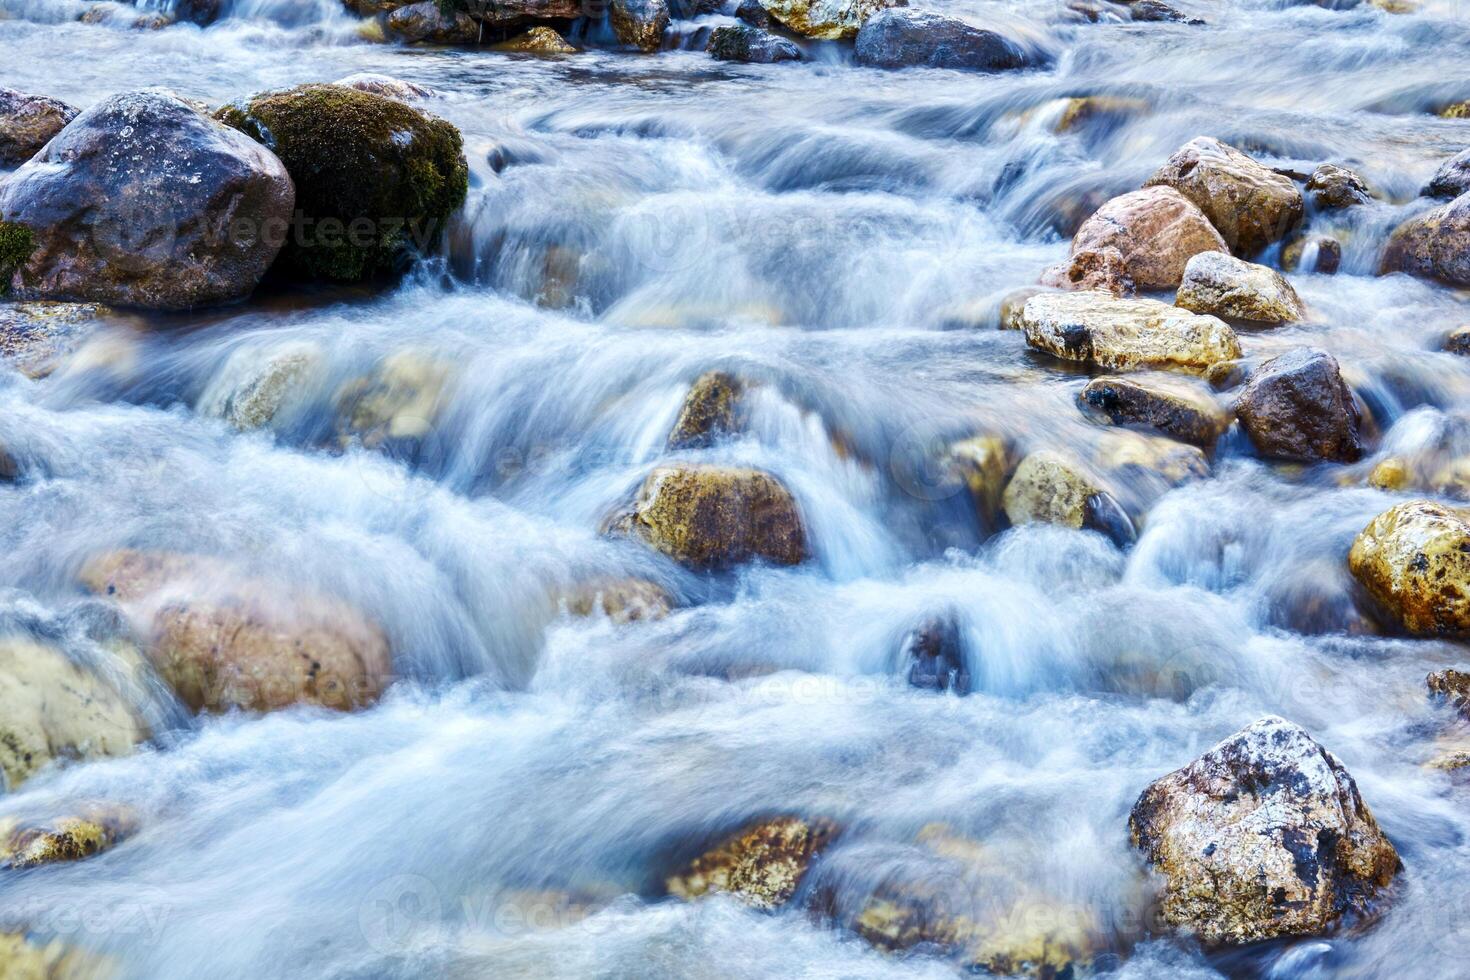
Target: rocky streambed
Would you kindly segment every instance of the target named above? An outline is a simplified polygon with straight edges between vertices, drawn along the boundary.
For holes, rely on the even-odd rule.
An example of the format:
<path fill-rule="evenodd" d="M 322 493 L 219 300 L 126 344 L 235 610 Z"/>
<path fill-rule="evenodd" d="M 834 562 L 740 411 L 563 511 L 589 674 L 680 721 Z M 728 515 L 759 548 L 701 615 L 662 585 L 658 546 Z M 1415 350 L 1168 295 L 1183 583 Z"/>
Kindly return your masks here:
<path fill-rule="evenodd" d="M 0 534 L 0 977 L 809 976 L 1458 977 L 1470 870 L 1470 304 L 1470 21 L 1456 2 L 1231 0 L 1017 2 L 369 2 L 0 0 Z"/>

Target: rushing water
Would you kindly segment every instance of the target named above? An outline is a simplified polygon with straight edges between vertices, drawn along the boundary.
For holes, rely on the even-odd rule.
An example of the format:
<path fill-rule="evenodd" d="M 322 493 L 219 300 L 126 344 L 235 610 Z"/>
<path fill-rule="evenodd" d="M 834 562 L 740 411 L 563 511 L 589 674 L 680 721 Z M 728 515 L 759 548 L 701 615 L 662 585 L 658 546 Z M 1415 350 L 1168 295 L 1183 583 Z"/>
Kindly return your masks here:
<path fill-rule="evenodd" d="M 130 977 L 949 977 L 954 967 L 932 956 L 893 957 L 797 912 L 765 916 L 728 901 L 658 902 L 650 885 L 667 856 L 771 812 L 826 814 L 850 828 L 823 867 L 838 889 L 893 863 L 923 861 L 914 834 L 936 822 L 977 841 L 1038 893 L 1086 910 L 1117 938 L 1121 976 L 1462 977 L 1470 872 L 1470 796 L 1424 764 L 1442 719 L 1422 696 L 1425 672 L 1464 661 L 1456 644 L 1384 638 L 1359 628 L 1344 559 L 1353 535 L 1394 498 L 1363 486 L 1365 473 L 1387 453 L 1449 442 L 1469 450 L 1470 362 L 1435 351 L 1470 312 L 1451 289 L 1371 272 L 1385 236 L 1438 163 L 1470 142 L 1470 124 L 1428 112 L 1470 94 L 1470 9 L 1455 0 L 1426 0 L 1409 16 L 1268 0 L 1180 0 L 1210 26 L 1078 23 L 1060 1 L 927 3 L 977 20 L 998 19 L 1055 60 L 1050 70 L 1000 75 L 858 69 L 833 45 L 803 65 L 727 66 L 699 52 L 697 21 L 656 57 L 593 51 L 558 60 L 366 44 L 334 1 L 237 0 L 218 25 L 133 32 L 129 7 L 104 24 L 76 24 L 82 1 L 0 0 L 0 83 L 84 106 L 117 91 L 157 84 L 213 104 L 269 88 L 374 70 L 432 87 L 431 108 L 463 129 L 473 187 L 440 255 L 386 294 L 265 292 L 245 306 L 195 317 L 111 319 L 78 360 L 45 380 L 0 376 L 0 438 L 35 477 L 0 491 L 0 617 L 85 652 L 97 607 L 73 585 L 81 561 L 106 547 L 146 546 L 222 554 L 361 604 L 385 626 L 403 679 L 377 707 L 347 717 L 315 709 L 188 719 L 162 696 L 147 701 L 157 745 L 131 758 L 62 768 L 0 802 L 0 814 L 100 798 L 135 807 L 143 830 L 114 851 L 78 864 L 0 879 L 6 918 L 113 956 Z M 1134 188 L 1179 144 L 1207 133 L 1299 171 L 1328 160 L 1356 168 L 1385 199 L 1315 223 L 1344 233 L 1343 275 L 1293 275 L 1313 322 L 1241 337 L 1249 360 L 1306 342 L 1331 350 L 1371 409 L 1381 438 L 1373 456 L 1354 468 L 1270 469 L 1228 437 L 1208 479 L 1163 493 L 1126 553 L 1096 534 L 1030 526 L 987 538 L 969 503 L 923 465 L 935 445 L 979 431 L 1006 432 L 1028 446 L 1089 445 L 1099 433 L 1073 404 L 1083 379 L 1028 352 L 1019 334 L 993 330 L 995 304 L 1063 255 L 1078 203 Z M 1298 721 L 1343 760 L 1406 863 L 1389 913 L 1371 929 L 1220 958 L 1128 926 L 1145 915 L 1140 862 L 1128 845 L 1127 811 L 1145 784 L 1267 712 Z M 682 457 L 759 465 L 788 482 L 809 520 L 814 562 L 708 580 L 597 529 L 656 461 L 690 380 L 716 366 L 762 380 L 748 436 Z M 403 349 L 453 366 L 432 436 L 413 459 L 317 449 L 337 386 Z M 272 431 L 239 435 L 206 410 L 260 359 L 297 344 L 320 352 L 317 369 Z M 977 693 L 961 698 L 909 689 L 896 661 L 900 637 L 927 614 L 958 611 Z M 660 581 L 683 603 L 667 620 L 620 625 L 562 615 L 553 597 L 565 583 L 620 573 Z M 1052 132 L 1058 99 L 1086 93 L 1143 98 L 1151 112 L 1066 136 Z M 600 898 L 585 918 L 553 903 L 527 921 L 513 897 L 556 889 Z"/>

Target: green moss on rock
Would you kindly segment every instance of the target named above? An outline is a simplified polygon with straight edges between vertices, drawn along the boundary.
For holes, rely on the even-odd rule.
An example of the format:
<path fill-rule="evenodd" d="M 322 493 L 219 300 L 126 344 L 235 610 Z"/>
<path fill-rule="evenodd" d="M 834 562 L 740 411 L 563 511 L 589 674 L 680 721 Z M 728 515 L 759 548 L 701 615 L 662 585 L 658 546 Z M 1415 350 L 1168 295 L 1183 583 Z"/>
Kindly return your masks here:
<path fill-rule="evenodd" d="M 29 228 L 16 223 L 0 221 L 0 296 L 8 292 L 10 279 L 16 270 L 25 263 L 35 249 L 35 237 Z"/>
<path fill-rule="evenodd" d="M 283 162 L 296 184 L 298 221 L 279 257 L 278 267 L 298 277 L 359 281 L 394 270 L 411 254 L 431 248 L 438 241 L 449 216 L 463 203 L 468 188 L 468 170 L 460 134 L 452 124 L 391 99 L 337 85 L 316 84 L 261 95 L 220 108 L 214 116 L 270 148 Z"/>

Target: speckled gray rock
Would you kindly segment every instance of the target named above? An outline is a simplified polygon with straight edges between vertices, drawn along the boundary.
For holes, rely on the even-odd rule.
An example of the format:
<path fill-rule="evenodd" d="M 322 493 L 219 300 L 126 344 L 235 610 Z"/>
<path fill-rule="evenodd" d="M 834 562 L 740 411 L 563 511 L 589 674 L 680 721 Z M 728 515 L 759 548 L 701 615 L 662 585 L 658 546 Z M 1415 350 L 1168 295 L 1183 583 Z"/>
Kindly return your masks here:
<path fill-rule="evenodd" d="M 748 25 L 721 26 L 712 32 L 705 50 L 716 60 L 749 63 L 770 63 L 801 60 L 802 54 L 796 43 Z"/>
<path fill-rule="evenodd" d="M 1025 67 L 1031 62 L 1024 49 L 1001 34 L 973 26 L 963 21 L 928 12 L 905 9 L 887 9 L 872 15 L 858 32 L 854 50 L 857 64 L 890 69 L 916 66 L 985 71 L 998 71 Z"/>
<path fill-rule="evenodd" d="M 1306 183 L 1306 189 L 1317 207 L 1323 209 L 1340 209 L 1366 203 L 1371 200 L 1371 193 L 1365 181 L 1353 171 L 1331 164 L 1322 164 L 1313 171 Z"/>
<path fill-rule="evenodd" d="M 1455 198 L 1470 191 L 1470 147 L 1449 159 L 1441 166 L 1423 190 L 1424 195 L 1440 198 Z"/>
<path fill-rule="evenodd" d="M 1470 286 L 1470 193 L 1465 193 L 1452 201 L 1402 223 L 1391 235 L 1380 265 L 1379 273 L 1405 272 L 1418 277 L 1434 279 L 1456 286 Z"/>
<path fill-rule="evenodd" d="M 1401 867 L 1398 855 L 1362 799 L 1354 780 L 1337 759 L 1301 728 L 1278 717 L 1266 717 L 1220 743 L 1196 761 L 1154 782 L 1142 794 L 1129 816 L 1133 841 L 1164 880 L 1161 911 L 1166 922 L 1195 934 L 1207 946 L 1236 945 L 1279 937 L 1321 934 L 1348 912 L 1364 914 Z"/>
<path fill-rule="evenodd" d="M 0 220 L 29 227 L 35 239 L 34 250 L 14 274 L 11 285 L 17 297 L 86 300 L 113 305 L 175 310 L 234 301 L 249 294 L 277 255 L 285 239 L 294 204 L 294 186 L 282 162 L 264 146 L 206 116 L 173 95 L 151 90 L 110 96 L 77 117 L 34 158 L 0 185 Z"/>
<path fill-rule="evenodd" d="M 1242 260 L 1221 252 L 1204 252 L 1189 259 L 1176 296 L 1176 305 L 1194 312 L 1226 318 L 1277 324 L 1303 320 L 1306 315 L 1305 306 L 1293 288 L 1282 275 L 1271 268 Z"/>

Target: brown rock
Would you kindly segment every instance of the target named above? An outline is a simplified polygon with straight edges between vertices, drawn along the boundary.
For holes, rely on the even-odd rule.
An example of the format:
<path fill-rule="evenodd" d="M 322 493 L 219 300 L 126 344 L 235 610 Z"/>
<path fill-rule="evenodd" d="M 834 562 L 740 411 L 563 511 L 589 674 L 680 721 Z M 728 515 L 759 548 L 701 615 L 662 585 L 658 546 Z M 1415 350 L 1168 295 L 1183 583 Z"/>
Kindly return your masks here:
<path fill-rule="evenodd" d="M 1200 209 L 1171 187 L 1149 187 L 1111 199 L 1080 227 L 1073 240 L 1070 262 L 1047 273 L 1043 283 L 1067 289 L 1106 289 L 1116 295 L 1128 295 L 1135 289 L 1149 291 L 1171 289 L 1179 285 L 1189 259 L 1203 252 L 1227 252 L 1227 245 Z"/>
<path fill-rule="evenodd" d="M 1273 938 L 1322 934 L 1346 914 L 1367 914 L 1373 901 L 1401 868 L 1399 857 L 1359 795 L 1356 783 L 1339 762 L 1304 730 L 1280 718 L 1268 716 L 1222 742 L 1194 762 L 1152 783 L 1140 797 L 1129 816 L 1133 842 L 1164 879 L 1161 913 L 1167 922 L 1195 934 L 1206 946 L 1237 945 Z"/>
<path fill-rule="evenodd" d="M 1454 328 L 1446 338 L 1443 347 L 1445 352 L 1463 356 L 1470 355 L 1470 323 Z"/>
<path fill-rule="evenodd" d="M 26 94 L 0 86 L 0 168 L 19 166 L 36 154 L 78 114 L 77 110 L 59 101 L 45 97 Z"/>
<path fill-rule="evenodd" d="M 1297 348 L 1268 360 L 1252 373 L 1234 409 L 1245 431 L 1262 457 L 1297 462 L 1356 462 L 1363 454 L 1360 415 L 1351 390 L 1343 380 L 1336 359 L 1324 351 L 1310 348 Z"/>
<path fill-rule="evenodd" d="M 1466 718 L 1470 720 L 1470 672 L 1451 669 L 1430 673 L 1425 680 L 1432 697 L 1447 702 Z"/>
<path fill-rule="evenodd" d="M 136 816 L 129 808 L 114 806 L 88 806 L 78 815 L 36 821 L 7 818 L 0 820 L 0 868 L 20 869 L 55 863 L 77 861 L 109 849 L 133 833 L 137 826 Z"/>
<path fill-rule="evenodd" d="M 1303 197 L 1291 180 L 1264 167 L 1245 154 L 1211 137 L 1197 137 L 1179 150 L 1146 182 L 1146 186 L 1165 185 L 1175 188 L 1199 207 L 1237 255 L 1249 258 L 1292 231 L 1304 215 Z"/>
<path fill-rule="evenodd" d="M 496 50 L 514 53 L 526 53 L 546 55 L 575 54 L 577 49 L 571 45 L 554 29 L 543 25 L 535 27 L 525 33 L 494 46 Z"/>
<path fill-rule="evenodd" d="M 1293 238 L 1284 245 L 1281 255 L 1281 267 L 1288 272 L 1297 271 L 1330 275 L 1336 274 L 1341 264 L 1342 246 L 1337 240 L 1323 235 L 1309 234 Z"/>
<path fill-rule="evenodd" d="M 753 469 L 703 465 L 659 466 L 644 480 L 631 513 L 615 519 L 612 529 L 631 531 L 654 548 L 695 569 L 723 569 L 758 558 L 779 565 L 796 565 L 808 557 L 805 528 L 798 506 L 788 490 L 771 474 Z"/>
<path fill-rule="evenodd" d="M 1380 264 L 1379 273 L 1404 272 L 1418 277 L 1434 279 L 1456 286 L 1470 286 L 1470 193 L 1466 193 L 1450 202 L 1400 224 L 1391 235 Z"/>
<path fill-rule="evenodd" d="M 1353 171 L 1331 164 L 1322 164 L 1313 171 L 1306 183 L 1306 189 L 1319 209 L 1341 209 L 1370 202 L 1372 195 L 1365 181 Z"/>
<path fill-rule="evenodd" d="M 1292 286 L 1275 270 L 1239 259 L 1222 252 L 1200 254 L 1189 261 L 1176 297 L 1176 306 L 1195 312 L 1230 319 L 1276 324 L 1300 321 L 1306 318 L 1305 306 Z"/>
<path fill-rule="evenodd" d="M 1445 162 L 1438 170 L 1423 190 L 1424 195 L 1437 198 L 1456 198 L 1470 191 L 1470 148 L 1467 148 Z"/>
<path fill-rule="evenodd" d="M 1213 397 L 1202 388 L 1160 379 L 1148 380 L 1110 376 L 1093 379 L 1079 392 L 1078 400 L 1084 411 L 1101 414 L 1114 424 L 1147 426 L 1169 436 L 1205 449 L 1210 449 L 1229 426 L 1230 418 Z"/>
<path fill-rule="evenodd" d="M 667 448 L 671 451 L 708 447 L 723 438 L 739 432 L 744 426 L 746 413 L 745 404 L 746 385 L 738 377 L 722 371 L 709 371 L 695 380 L 668 439 Z"/>
<path fill-rule="evenodd" d="M 1378 515 L 1356 538 L 1349 553 L 1349 568 L 1354 576 L 1385 611 L 1409 633 L 1423 635 L 1459 635 L 1470 632 L 1470 513 L 1426 499 L 1403 502 Z"/>
<path fill-rule="evenodd" d="M 689 900 L 713 893 L 727 893 L 760 911 L 773 911 L 782 907 L 794 896 L 811 864 L 837 833 L 836 825 L 826 820 L 809 820 L 787 816 L 761 821 L 749 826 L 666 879 L 666 889 L 672 895 Z"/>
<path fill-rule="evenodd" d="M 344 602 L 244 576 L 226 562 L 194 555 L 124 550 L 97 555 L 84 566 L 80 580 L 93 592 L 114 597 L 143 626 L 150 661 L 191 710 L 273 710 L 303 701 L 341 710 L 349 710 L 373 703 L 393 677 L 389 643 L 380 628 Z"/>

